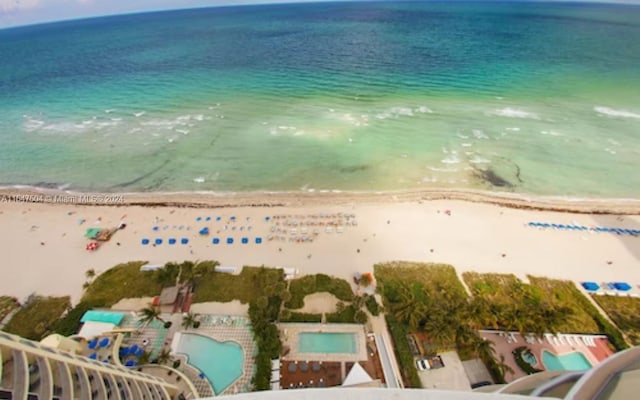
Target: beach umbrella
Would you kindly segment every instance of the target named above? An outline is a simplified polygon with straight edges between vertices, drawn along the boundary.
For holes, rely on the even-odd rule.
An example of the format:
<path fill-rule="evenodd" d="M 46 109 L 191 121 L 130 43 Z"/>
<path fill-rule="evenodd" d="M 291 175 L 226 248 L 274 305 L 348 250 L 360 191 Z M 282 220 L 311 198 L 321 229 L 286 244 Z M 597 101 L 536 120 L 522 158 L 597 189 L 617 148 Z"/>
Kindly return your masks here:
<path fill-rule="evenodd" d="M 182 238 L 181 240 L 181 244 L 185 245 L 188 244 L 189 240 L 186 238 Z"/>
<path fill-rule="evenodd" d="M 300 370 L 303 372 L 304 372 L 308 371 L 308 367 L 309 369 L 307 362 L 303 361 L 299 363 Z"/>
<path fill-rule="evenodd" d="M 217 238 L 213 238 L 212 241 L 213 244 L 218 244 L 220 243 L 220 239 L 216 237 Z"/>
<path fill-rule="evenodd" d="M 91 349 L 95 349 L 98 343 L 98 342 L 97 338 L 95 338 L 88 342 L 88 348 Z"/>
<path fill-rule="evenodd" d="M 154 242 L 157 245 L 161 245 L 163 241 L 161 238 L 156 238 Z"/>
<path fill-rule="evenodd" d="M 243 237 L 241 240 L 242 244 L 247 244 L 249 240 L 247 239 L 249 238 Z"/>
<path fill-rule="evenodd" d="M 124 346 L 119 349 L 119 355 L 122 356 L 126 356 L 128 354 L 129 348 L 125 346 Z"/>
<path fill-rule="evenodd" d="M 139 348 L 139 347 L 136 343 L 129 348 L 129 354 L 131 355 L 135 355 L 135 354 Z"/>
<path fill-rule="evenodd" d="M 270 217 L 268 216 L 266 216 L 265 219 L 265 221 L 268 221 L 266 222 L 270 221 Z"/>
<path fill-rule="evenodd" d="M 95 353 L 91 353 L 89 356 L 90 359 L 95 360 L 97 359 L 97 353 L 93 352 Z"/>
<path fill-rule="evenodd" d="M 295 364 L 293 363 L 289 363 L 288 367 L 288 371 L 292 373 L 295 372 L 296 372 L 297 368 Z"/>
<path fill-rule="evenodd" d="M 209 233 L 209 229 L 207 227 L 205 227 L 203 228 L 199 231 L 200 236 L 201 235 L 208 235 Z"/>
<path fill-rule="evenodd" d="M 237 220 L 236 219 L 236 217 L 235 216 L 231 216 L 230 220 L 233 221 Z"/>
<path fill-rule="evenodd" d="M 174 245 L 176 243 L 176 239 L 174 238 L 170 238 L 168 241 L 169 245 Z"/>
<path fill-rule="evenodd" d="M 210 215 L 209 217 L 208 215 L 206 218 L 206 221 L 210 221 L 211 219 Z"/>
<path fill-rule="evenodd" d="M 216 221 L 221 221 L 221 217 L 219 215 L 217 218 L 216 216 Z"/>
<path fill-rule="evenodd" d="M 198 376 L 199 376 L 200 379 L 205 379 L 206 375 L 204 373 L 200 372 Z"/>
<path fill-rule="evenodd" d="M 623 291 L 628 291 L 632 289 L 631 285 L 625 282 L 615 282 L 614 284 L 613 282 L 613 287 L 618 290 Z"/>
<path fill-rule="evenodd" d="M 201 221 L 202 219 L 202 217 L 198 216 L 196 219 L 196 221 Z"/>
<path fill-rule="evenodd" d="M 601 288 L 600 287 L 596 282 L 582 282 L 582 284 L 583 288 L 589 291 L 596 291 Z"/>
<path fill-rule="evenodd" d="M 159 226 L 153 226 L 152 230 L 154 231 L 158 231 L 159 230 Z"/>
<path fill-rule="evenodd" d="M 144 354 L 144 350 L 141 348 L 137 348 L 139 349 L 135 352 L 135 356 L 140 357 Z"/>
<path fill-rule="evenodd" d="M 110 342 L 109 338 L 106 338 L 106 337 L 102 339 L 99 344 L 101 348 L 102 347 L 106 347 L 109 346 Z"/>
<path fill-rule="evenodd" d="M 261 244 L 262 242 L 262 238 L 260 237 L 256 237 L 255 239 L 255 243 L 257 244 Z"/>
<path fill-rule="evenodd" d="M 229 244 L 233 244 L 234 241 L 233 238 L 229 238 L 231 237 L 227 238 L 226 243 Z"/>
<path fill-rule="evenodd" d="M 133 367 L 135 364 L 133 360 L 127 360 L 125 364 L 126 367 Z"/>
<path fill-rule="evenodd" d="M 141 240 L 141 244 L 144 245 L 148 245 L 150 242 L 148 238 L 144 238 Z"/>

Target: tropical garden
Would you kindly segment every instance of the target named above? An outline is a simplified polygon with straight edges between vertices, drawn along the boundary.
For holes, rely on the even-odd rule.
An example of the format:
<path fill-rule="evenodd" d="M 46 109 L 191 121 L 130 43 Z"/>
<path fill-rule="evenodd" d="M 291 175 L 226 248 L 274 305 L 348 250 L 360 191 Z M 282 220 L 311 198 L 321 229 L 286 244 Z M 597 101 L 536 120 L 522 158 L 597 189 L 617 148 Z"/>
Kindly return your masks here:
<path fill-rule="evenodd" d="M 631 344 L 635 346 L 640 345 L 640 298 L 630 297 L 601 295 L 594 295 L 593 298 L 597 303 L 601 307 L 617 326 L 626 336 Z"/>
<path fill-rule="evenodd" d="M 605 333 L 616 348 L 621 349 L 627 346 L 621 334 L 578 290 L 572 282 L 535 277 L 529 277 L 529 284 L 520 281 L 514 275 L 465 273 L 461 276 L 473 296 L 468 296 L 453 267 L 448 265 L 401 262 L 377 264 L 374 270 L 387 313 L 387 321 L 395 343 L 406 386 L 419 386 L 419 381 L 414 364 L 416 346 L 421 354 L 448 349 L 456 349 L 462 360 L 477 357 L 484 361 L 496 382 L 502 382 L 506 372 L 512 372 L 505 363 L 504 356 L 495 357 L 492 343 L 484 340 L 476 333 L 479 329 L 496 329 L 541 335 L 548 332 L 579 333 Z M 408 334 L 418 338 L 427 337 L 427 342 L 414 346 L 407 340 Z M 629 325 L 633 324 L 634 320 L 628 319 Z"/>

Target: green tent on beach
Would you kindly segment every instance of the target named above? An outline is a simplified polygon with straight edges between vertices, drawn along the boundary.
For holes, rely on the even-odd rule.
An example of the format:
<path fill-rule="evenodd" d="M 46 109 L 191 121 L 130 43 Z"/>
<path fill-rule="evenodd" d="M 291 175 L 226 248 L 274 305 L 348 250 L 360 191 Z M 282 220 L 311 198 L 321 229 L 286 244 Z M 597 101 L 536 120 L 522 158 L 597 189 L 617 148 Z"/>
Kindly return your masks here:
<path fill-rule="evenodd" d="M 101 229 L 99 228 L 87 228 L 84 236 L 90 239 L 96 239 L 99 234 L 101 231 Z"/>

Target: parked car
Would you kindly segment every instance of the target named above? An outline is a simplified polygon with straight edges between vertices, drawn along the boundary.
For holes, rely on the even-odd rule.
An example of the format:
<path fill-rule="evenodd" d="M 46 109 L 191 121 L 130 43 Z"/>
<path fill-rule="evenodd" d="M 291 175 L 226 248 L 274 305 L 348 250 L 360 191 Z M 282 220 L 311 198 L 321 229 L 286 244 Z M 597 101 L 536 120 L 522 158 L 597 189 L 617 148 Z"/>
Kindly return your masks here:
<path fill-rule="evenodd" d="M 420 360 L 416 360 L 416 365 L 418 369 L 418 370 L 422 371 L 430 369 L 430 367 L 427 361 L 423 359 L 418 359 Z"/>
<path fill-rule="evenodd" d="M 471 389 L 473 389 L 480 388 L 480 387 L 492 385 L 492 383 L 488 381 L 480 381 L 482 382 L 478 382 L 471 385 Z"/>

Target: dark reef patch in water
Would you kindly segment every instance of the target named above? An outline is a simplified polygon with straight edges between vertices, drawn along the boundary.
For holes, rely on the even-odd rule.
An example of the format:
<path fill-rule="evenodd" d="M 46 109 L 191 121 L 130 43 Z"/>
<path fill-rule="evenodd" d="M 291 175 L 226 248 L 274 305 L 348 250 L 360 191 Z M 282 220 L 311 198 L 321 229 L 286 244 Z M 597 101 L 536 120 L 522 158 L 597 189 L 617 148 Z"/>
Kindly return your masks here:
<path fill-rule="evenodd" d="M 495 187 L 502 187 L 511 188 L 515 186 L 507 180 L 503 178 L 493 171 L 494 170 L 490 168 L 485 170 L 476 169 L 474 172 L 474 176 L 479 179 L 490 184 Z"/>
<path fill-rule="evenodd" d="M 170 160 L 166 159 L 161 165 L 154 169 L 132 180 L 118 184 L 112 186 L 110 189 L 119 189 L 127 187 L 135 184 L 145 179 L 154 174 L 166 166 L 170 161 Z"/>
<path fill-rule="evenodd" d="M 363 165 L 359 165 L 342 167 L 339 170 L 340 173 L 354 173 L 364 171 L 370 168 L 369 167 L 369 166 L 365 164 L 361 164 Z"/>

